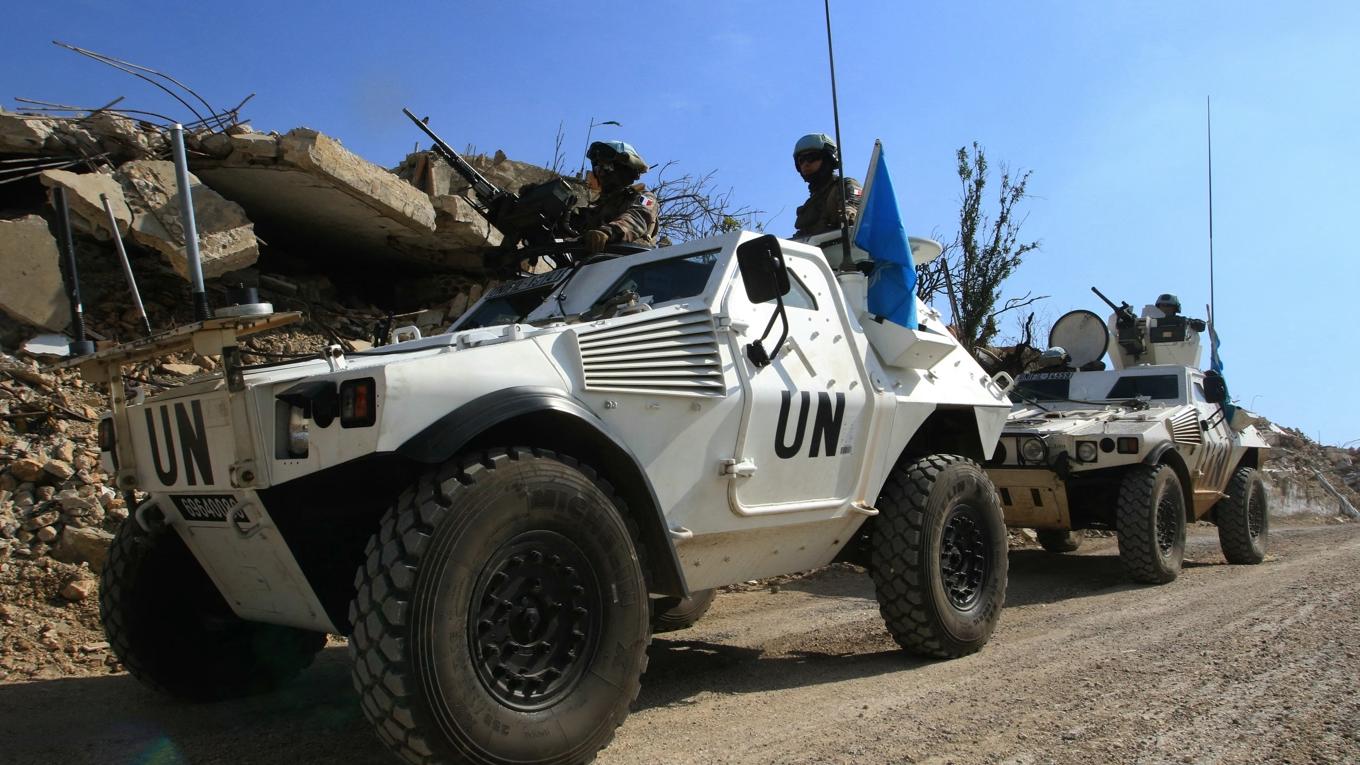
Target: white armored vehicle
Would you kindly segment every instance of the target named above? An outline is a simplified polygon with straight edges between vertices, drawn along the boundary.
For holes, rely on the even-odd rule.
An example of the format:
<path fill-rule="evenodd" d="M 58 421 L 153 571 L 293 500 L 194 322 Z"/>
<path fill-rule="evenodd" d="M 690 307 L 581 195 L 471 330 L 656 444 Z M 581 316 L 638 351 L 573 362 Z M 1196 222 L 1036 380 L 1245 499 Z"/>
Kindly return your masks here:
<path fill-rule="evenodd" d="M 1254 427 L 1255 417 L 1227 403 L 1227 389 L 1220 374 L 1198 370 L 1203 322 L 1149 306 L 1137 317 L 1129 306 L 1109 304 L 1117 310 L 1107 323 L 1091 311 L 1072 311 L 1054 324 L 1044 358 L 1055 363 L 1056 370 L 1019 375 L 1012 396 L 1018 400 L 987 470 L 999 491 L 1008 526 L 1037 529 L 1039 542 L 1050 552 L 1071 552 L 1080 545 L 1082 528 L 1116 530 L 1120 557 L 1130 577 L 1140 582 L 1163 583 L 1176 579 L 1182 565 L 1187 521 L 1206 520 L 1216 523 L 1223 552 L 1229 563 L 1252 564 L 1263 561 L 1268 537 L 1266 495 L 1258 469 L 1266 443 Z M 1113 369 L 1105 369 L 1101 359 L 1108 349 Z"/>
<path fill-rule="evenodd" d="M 1007 567 L 1005 531 L 994 488 L 978 464 L 990 456 L 1011 405 L 1004 392 L 952 338 L 935 312 L 919 305 L 923 326 L 909 330 L 865 315 L 865 275 L 833 271 L 817 246 L 736 232 L 677 246 L 596 259 L 494 287 L 443 335 L 396 329 L 403 341 L 348 355 L 335 346 L 307 360 L 242 365 L 240 338 L 297 319 L 296 314 L 252 313 L 208 320 L 84 360 L 85 375 L 113 382 L 113 412 L 101 425 L 101 444 L 122 488 L 151 495 L 119 533 L 103 576 L 102 612 L 114 651 L 137 678 L 179 697 L 210 699 L 268 689 L 306 666 L 328 633 L 348 635 L 363 709 L 387 745 L 411 762 L 581 762 L 608 743 L 638 692 L 652 630 L 684 626 L 699 616 L 712 588 L 850 559 L 868 566 L 888 630 L 907 651 L 946 659 L 978 650 L 989 638 L 1002 607 Z M 187 348 L 223 357 L 223 371 L 157 395 L 123 400 L 120 369 L 131 361 Z"/>

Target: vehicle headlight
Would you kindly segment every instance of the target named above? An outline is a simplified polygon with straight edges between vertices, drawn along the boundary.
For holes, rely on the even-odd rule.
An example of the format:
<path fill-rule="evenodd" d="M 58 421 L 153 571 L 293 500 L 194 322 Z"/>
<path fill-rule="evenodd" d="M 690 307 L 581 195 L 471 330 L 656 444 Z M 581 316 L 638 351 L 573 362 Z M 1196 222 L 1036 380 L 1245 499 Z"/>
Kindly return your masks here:
<path fill-rule="evenodd" d="M 289 454 L 294 457 L 304 457 L 308 455 L 309 437 L 309 430 L 308 421 L 305 417 L 302 408 L 297 406 L 291 406 L 288 420 L 287 441 Z"/>
<path fill-rule="evenodd" d="M 1047 451 L 1047 447 L 1040 438 L 1030 438 L 1025 440 L 1021 443 L 1020 450 L 1021 455 L 1026 463 L 1041 464 L 1046 463 Z"/>
<path fill-rule="evenodd" d="M 1098 453 L 1097 441 L 1078 441 L 1076 447 L 1076 455 L 1078 460 L 1084 462 L 1092 462 L 1096 461 Z"/>

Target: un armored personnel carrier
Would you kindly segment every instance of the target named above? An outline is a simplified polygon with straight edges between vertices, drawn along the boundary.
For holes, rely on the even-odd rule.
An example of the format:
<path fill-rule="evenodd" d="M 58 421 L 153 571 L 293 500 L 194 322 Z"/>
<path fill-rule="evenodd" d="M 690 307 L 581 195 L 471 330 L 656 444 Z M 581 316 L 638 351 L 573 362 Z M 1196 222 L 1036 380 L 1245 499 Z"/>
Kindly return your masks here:
<path fill-rule="evenodd" d="M 1082 528 L 1116 530 L 1120 558 L 1131 579 L 1163 584 L 1177 578 L 1183 560 L 1186 523 L 1204 519 L 1217 524 L 1223 554 L 1230 563 L 1253 564 L 1263 561 L 1268 538 L 1267 499 L 1258 469 L 1267 445 L 1254 426 L 1255 417 L 1227 402 L 1227 389 L 1218 373 L 1197 370 L 1204 322 L 1148 306 L 1136 317 L 1129 305 L 1110 306 L 1116 310 L 1107 323 L 1091 311 L 1076 310 L 1058 319 L 1049 335 L 1048 370 L 1018 376 L 1012 396 L 1018 401 L 987 469 L 999 491 L 1007 526 L 1037 529 L 1039 542 L 1050 552 L 1072 552 L 1080 545 Z M 1113 369 L 1107 369 L 1101 360 L 1108 350 Z"/>
<path fill-rule="evenodd" d="M 117 536 L 104 572 L 101 610 L 114 652 L 137 678 L 178 698 L 214 699 L 271 689 L 307 665 L 330 633 L 348 635 L 363 710 L 387 746 L 411 762 L 582 762 L 608 743 L 638 692 L 652 630 L 682 627 L 699 617 L 714 587 L 851 560 L 867 565 L 889 631 L 908 652 L 947 659 L 976 651 L 989 639 L 1003 603 L 1007 567 L 1005 531 L 994 488 L 978 463 L 989 457 L 1011 406 L 1006 396 L 924 305 L 918 329 L 883 323 L 865 313 L 865 275 L 833 271 L 817 246 L 739 231 L 677 246 L 591 258 L 492 288 L 442 335 L 423 337 L 412 327 L 392 331 L 401 341 L 356 354 L 329 347 L 306 360 L 243 365 L 241 339 L 299 318 L 249 306 L 83 360 L 85 376 L 111 382 L 113 410 L 101 423 L 101 449 L 121 488 L 150 494 Z M 156 395 L 125 397 L 120 369 L 130 362 L 188 348 L 222 357 L 222 371 Z"/>

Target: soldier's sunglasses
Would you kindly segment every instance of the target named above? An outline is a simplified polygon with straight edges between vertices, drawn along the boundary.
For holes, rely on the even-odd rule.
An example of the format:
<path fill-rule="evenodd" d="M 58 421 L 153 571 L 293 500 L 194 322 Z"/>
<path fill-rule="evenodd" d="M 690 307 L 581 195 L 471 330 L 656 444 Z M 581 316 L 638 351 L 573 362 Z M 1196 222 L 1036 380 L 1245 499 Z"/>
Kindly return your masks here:
<path fill-rule="evenodd" d="M 794 157 L 795 167 L 800 167 L 811 162 L 823 160 L 823 156 L 821 152 L 805 152 Z"/>

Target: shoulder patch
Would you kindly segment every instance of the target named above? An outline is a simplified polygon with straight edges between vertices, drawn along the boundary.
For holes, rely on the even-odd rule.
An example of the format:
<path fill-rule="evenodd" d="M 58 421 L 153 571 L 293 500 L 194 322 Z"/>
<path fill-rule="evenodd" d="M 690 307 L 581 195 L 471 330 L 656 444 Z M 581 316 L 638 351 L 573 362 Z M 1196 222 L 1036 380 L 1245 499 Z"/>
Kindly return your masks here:
<path fill-rule="evenodd" d="M 641 204 L 645 207 L 650 207 L 654 205 L 655 201 L 648 195 L 643 195 L 641 198 Z"/>

